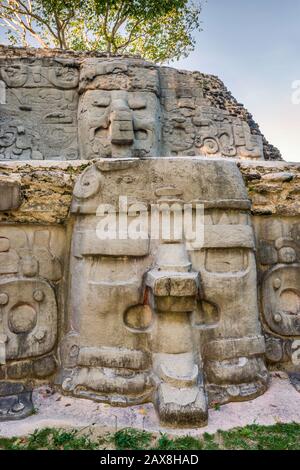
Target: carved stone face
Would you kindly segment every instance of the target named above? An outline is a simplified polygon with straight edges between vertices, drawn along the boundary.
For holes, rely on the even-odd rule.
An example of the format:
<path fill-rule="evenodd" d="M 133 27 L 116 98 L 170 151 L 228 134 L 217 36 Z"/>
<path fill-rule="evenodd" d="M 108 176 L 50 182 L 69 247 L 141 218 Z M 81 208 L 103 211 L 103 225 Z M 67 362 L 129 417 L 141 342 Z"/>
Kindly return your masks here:
<path fill-rule="evenodd" d="M 149 159 L 142 160 L 100 159 L 87 168 L 76 183 L 72 208 L 75 219 L 71 260 L 72 281 L 69 302 L 73 325 L 77 324 L 76 330 L 69 331 L 63 341 L 63 390 L 76 396 L 99 398 L 116 403 L 137 403 L 153 399 L 162 423 L 174 424 L 203 425 L 207 419 L 206 392 L 211 402 L 223 403 L 257 396 L 266 390 L 268 375 L 264 363 L 264 337 L 260 334 L 253 230 L 248 212 L 249 202 L 242 178 L 235 163 L 218 160 L 190 159 Z M 140 217 L 143 210 L 137 201 L 143 201 L 143 208 L 176 202 L 181 207 L 201 203 L 205 204 L 203 239 L 192 242 L 186 234 L 179 242 L 171 237 L 164 241 L 161 233 L 156 236 L 152 232 L 153 225 L 159 226 L 164 217 L 162 206 L 161 215 L 147 226 Z M 119 202 L 124 193 L 139 213 L 129 211 L 131 222 L 136 223 L 143 237 L 114 237 L 112 227 L 110 239 L 96 235 L 100 220 L 104 220 L 99 206 L 115 208 L 115 227 L 121 227 L 124 211 Z M 131 145 L 135 128 L 126 127 L 122 135 L 114 126 L 115 113 L 125 120 L 128 110 L 105 104 L 109 112 L 102 112 L 103 122 L 112 115 L 110 141 L 112 146 L 126 142 Z M 117 105 L 123 94 L 105 93 L 99 96 L 114 97 Z M 152 218 L 145 209 L 147 222 Z M 106 234 L 110 232 L 109 221 L 105 230 Z M 195 225 L 195 211 L 190 226 Z M 125 95 L 129 105 L 131 93 Z"/>
<path fill-rule="evenodd" d="M 137 155 L 148 156 L 156 155 L 159 141 L 159 129 L 158 125 L 160 104 L 155 94 L 150 92 L 134 92 L 122 90 L 109 91 L 105 90 L 88 90 L 81 99 L 79 109 L 79 137 L 81 154 L 82 158 L 89 159 L 103 157 L 129 157 Z"/>

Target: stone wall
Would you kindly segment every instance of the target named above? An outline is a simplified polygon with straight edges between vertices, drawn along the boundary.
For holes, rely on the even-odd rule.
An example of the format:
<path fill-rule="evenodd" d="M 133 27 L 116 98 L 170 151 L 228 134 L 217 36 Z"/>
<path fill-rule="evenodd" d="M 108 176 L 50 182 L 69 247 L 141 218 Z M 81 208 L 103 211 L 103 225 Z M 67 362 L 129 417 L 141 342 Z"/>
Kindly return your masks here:
<path fill-rule="evenodd" d="M 45 223 L 65 224 L 68 220 L 75 181 L 91 162 L 87 161 L 67 162 L 39 162 L 18 162 L 10 163 L 0 162 L 0 182 L 15 181 L 20 188 L 21 202 L 16 211 L 0 212 L 0 222 Z M 287 216 L 295 217 L 299 215 L 300 207 L 299 197 L 300 187 L 300 164 L 281 162 L 276 163 L 260 162 L 259 164 L 248 161 L 236 161 L 246 185 L 251 203 L 251 213 L 255 216 Z"/>
<path fill-rule="evenodd" d="M 0 420 L 22 418 L 32 411 L 31 390 L 40 383 L 51 383 L 67 394 L 124 406 L 153 401 L 162 423 L 172 426 L 202 426 L 207 422 L 208 406 L 252 399 L 268 390 L 268 369 L 284 368 L 293 373 L 299 371 L 300 305 L 300 236 L 299 191 L 300 165 L 269 161 L 270 152 L 246 111 L 231 98 L 217 78 L 155 66 L 137 58 L 108 58 L 103 56 L 37 51 L 2 49 L 0 60 L 1 79 L 5 84 L 6 98 L 0 109 Z M 166 217 L 177 224 L 166 235 Z"/>
<path fill-rule="evenodd" d="M 252 213 L 255 215 L 262 215 L 269 216 L 273 215 L 286 216 L 298 216 L 300 209 L 300 202 L 299 198 L 300 184 L 300 165 L 296 163 L 265 163 L 257 165 L 253 165 L 249 162 L 245 163 L 239 163 L 239 168 L 242 173 L 249 192 L 249 196 L 252 202 Z"/>
<path fill-rule="evenodd" d="M 2 69 L 2 79 L 6 86 L 6 106 L 2 107 L 2 127 L 9 119 L 10 127 L 0 141 L 1 159 L 74 159 L 78 158 L 77 145 L 78 72 L 81 68 L 81 83 L 78 92 L 83 93 L 85 68 L 90 74 L 94 63 L 99 64 L 93 72 L 97 89 L 101 89 L 102 100 L 112 100 L 111 104 L 106 106 L 106 111 L 115 103 L 117 92 L 112 92 L 116 87 L 116 77 L 123 74 L 123 84 L 128 81 L 126 86 L 130 93 L 129 112 L 135 116 L 134 132 L 135 152 L 144 155 L 200 155 L 204 154 L 246 158 L 263 158 L 267 160 L 281 160 L 280 152 L 267 142 L 249 112 L 237 101 L 217 77 L 196 72 L 177 71 L 167 67 L 157 67 L 138 58 L 129 57 L 126 62 L 124 57 L 108 58 L 106 54 L 64 52 L 53 50 L 22 49 L 0 46 L 0 69 Z M 96 150 L 104 157 L 112 150 L 102 145 L 106 138 L 101 138 L 102 146 Z M 134 93 L 144 94 L 144 105 L 134 103 Z M 91 158 L 94 154 L 88 149 L 80 149 L 81 158 Z M 86 99 L 94 99 L 100 92 L 85 93 Z M 148 119 L 152 114 L 155 127 L 143 118 L 146 111 Z M 84 112 L 85 101 L 84 96 L 81 101 L 79 116 Z M 147 85 L 146 69 L 152 78 Z M 105 75 L 107 80 L 100 84 L 99 77 Z M 89 113 L 95 115 L 95 108 L 89 106 Z M 79 122 L 79 132 L 86 132 Z M 94 86 L 87 85 L 87 89 L 96 90 Z M 123 69 L 117 69 L 121 59 Z M 40 127 L 33 125 L 38 119 Z M 87 150 L 90 156 L 81 154 Z M 25 127 L 20 124 L 26 121 Z M 15 141 L 9 146 L 10 140 Z M 149 133 L 153 133 L 150 140 Z"/>
<path fill-rule="evenodd" d="M 202 74 L 204 95 L 210 102 L 213 106 L 228 111 L 232 115 L 240 118 L 241 120 L 246 121 L 250 128 L 252 134 L 262 136 L 263 140 L 264 154 L 265 160 L 283 160 L 279 150 L 271 144 L 270 144 L 262 133 L 258 125 L 255 121 L 253 117 L 245 107 L 235 99 L 231 92 L 226 87 L 222 81 L 217 77 L 212 75 Z"/>
<path fill-rule="evenodd" d="M 8 384 L 25 383 L 27 387 L 22 393 L 23 400 L 26 404 L 27 388 L 43 380 L 52 381 L 51 374 L 58 374 L 55 381 L 62 384 L 64 392 L 100 400 L 132 404 L 151 399 L 155 391 L 150 364 L 156 370 L 160 370 L 160 361 L 172 361 L 175 353 L 178 360 L 179 351 L 174 352 L 174 337 L 182 355 L 182 367 L 190 368 L 192 363 L 186 362 L 189 357 L 184 345 L 186 340 L 182 338 L 179 343 L 180 329 L 185 327 L 178 310 L 195 308 L 186 303 L 192 301 L 188 293 L 184 304 L 181 289 L 179 298 L 174 289 L 174 308 L 169 302 L 167 309 L 172 311 L 169 316 L 165 313 L 166 331 L 170 338 L 164 332 L 164 326 L 152 325 L 154 312 L 158 309 L 157 318 L 161 316 L 160 310 L 164 311 L 165 307 L 155 299 L 155 291 L 160 292 L 159 281 L 165 277 L 161 267 L 158 278 L 155 271 L 151 271 L 161 257 L 167 257 L 161 251 L 157 252 L 158 246 L 151 244 L 152 248 L 140 242 L 131 246 L 127 242 L 119 243 L 114 247 L 114 242 L 109 242 L 97 248 L 97 239 L 90 239 L 94 229 L 93 224 L 98 221 L 92 215 L 101 200 L 91 200 L 92 194 L 97 194 L 98 183 L 93 183 L 93 192 L 89 193 L 85 203 L 85 193 L 80 189 L 80 185 L 85 186 L 85 181 L 96 181 L 105 177 L 101 184 L 101 199 L 104 203 L 117 201 L 117 196 L 126 192 L 129 196 L 145 202 L 145 191 L 150 175 L 153 180 L 152 184 L 157 180 L 160 188 L 165 186 L 169 195 L 168 185 L 172 180 L 172 194 L 186 192 L 185 184 L 180 177 L 183 171 L 190 182 L 188 192 L 183 198 L 187 201 L 197 198 L 204 200 L 206 205 L 207 236 L 212 245 L 209 218 L 221 228 L 224 239 L 222 245 L 226 263 L 232 263 L 232 269 L 236 270 L 240 263 L 238 252 L 245 249 L 242 239 L 245 235 L 240 231 L 235 243 L 234 233 L 230 231 L 235 219 L 239 225 L 249 207 L 253 215 L 252 222 L 256 237 L 258 272 L 258 310 L 254 317 L 260 317 L 264 330 L 266 341 L 266 357 L 270 368 L 281 366 L 294 371 L 292 358 L 294 341 L 299 336 L 297 323 L 293 326 L 285 326 L 286 320 L 278 330 L 277 324 L 274 325 L 272 318 L 273 313 L 278 314 L 276 306 L 269 313 L 265 298 L 269 294 L 274 275 L 279 269 L 279 277 L 283 276 L 283 281 L 288 284 L 299 278 L 298 258 L 299 254 L 298 235 L 300 222 L 297 198 L 291 203 L 299 177 L 299 165 L 282 163 L 271 164 L 267 162 L 256 164 L 249 162 L 222 163 L 219 169 L 223 168 L 219 183 L 212 174 L 219 174 L 217 160 L 200 160 L 192 158 L 162 162 L 158 159 L 143 160 L 111 161 L 107 160 L 97 161 L 96 168 L 92 162 L 85 161 L 71 162 L 18 162 L 1 164 L 1 174 L 2 190 L 7 194 L 6 184 L 13 185 L 18 189 L 16 193 L 19 207 L 12 210 L 7 207 L 1 214 L 0 246 L 3 245 L 0 262 L 3 280 L 0 286 L 0 299 L 12 291 L 12 297 L 18 305 L 20 300 L 16 290 L 21 288 L 25 295 L 20 302 L 28 304 L 27 296 L 39 296 L 41 289 L 46 294 L 49 302 L 53 302 L 53 295 L 56 296 L 57 307 L 52 307 L 51 329 L 57 330 L 57 335 L 45 350 L 30 351 L 30 360 L 26 355 L 26 346 L 21 346 L 25 353 L 9 356 L 2 368 L 2 377 Z M 221 342 L 217 327 L 221 328 L 221 319 L 219 315 L 228 321 L 230 308 L 226 314 L 226 297 L 220 280 L 215 273 L 210 281 L 205 272 L 223 270 L 220 242 L 212 248 L 206 247 L 207 254 L 211 252 L 210 267 L 203 268 L 201 251 L 188 252 L 195 273 L 200 272 L 202 287 L 206 288 L 205 297 L 194 311 L 194 334 L 197 338 L 195 345 L 201 345 L 200 363 L 204 363 L 206 394 L 197 397 L 198 404 L 191 408 L 191 414 L 177 409 L 171 413 L 164 403 L 170 399 L 180 402 L 180 396 L 176 390 L 169 390 L 168 385 L 163 386 L 157 406 L 162 420 L 180 425 L 193 423 L 191 415 L 195 416 L 195 425 L 203 424 L 206 420 L 205 403 L 205 395 L 208 394 L 209 402 L 221 402 L 250 398 L 262 392 L 266 386 L 266 382 L 262 384 L 241 385 L 245 379 L 245 370 L 242 378 L 238 378 L 244 367 L 240 371 L 234 365 L 238 359 L 230 359 L 230 348 L 241 348 L 240 354 L 255 354 L 264 351 L 263 345 L 255 344 L 259 340 L 258 329 L 253 331 L 252 336 L 249 330 L 244 332 L 246 317 L 249 321 L 253 313 L 243 311 L 246 296 L 253 299 L 254 290 L 251 294 L 251 285 L 256 287 L 256 281 L 252 281 L 246 289 L 245 283 L 240 312 L 235 311 L 239 317 L 244 318 L 237 331 L 241 337 L 237 342 L 232 337 L 232 330 L 230 325 L 230 347 L 224 329 L 221 335 Z M 96 270 L 95 260 L 102 260 L 99 271 L 95 271 L 93 277 L 97 282 L 99 292 L 91 293 L 91 297 L 98 300 L 92 309 L 89 299 L 87 305 L 81 305 L 80 299 L 84 299 L 90 289 L 84 280 L 89 276 L 88 272 Z M 234 167 L 239 169 L 248 189 L 251 205 L 248 205 L 247 200 L 238 202 L 237 195 L 237 178 L 238 173 L 233 172 Z M 144 290 L 142 280 L 147 272 L 149 277 L 149 293 L 153 292 L 153 301 L 144 303 Z M 210 182 L 213 199 L 209 202 L 210 197 L 204 185 L 204 194 L 199 198 L 199 192 L 194 185 L 197 180 L 201 187 L 206 179 Z M 71 254 L 71 265 L 69 265 L 70 231 L 74 231 L 72 248 L 80 252 Z M 285 287 L 283 292 L 288 291 L 286 303 L 291 302 L 297 309 L 297 300 L 290 299 L 288 292 L 298 288 L 292 284 L 291 289 Z M 95 320 L 99 315 L 98 310 L 101 304 L 104 309 L 102 320 L 98 319 L 100 331 L 97 333 Z M 109 367 L 114 371 L 109 381 L 99 371 Z M 74 287 L 67 288 L 69 273 L 78 273 L 78 281 L 72 275 Z M 276 198 L 274 203 L 273 180 L 284 182 L 275 194 Z M 270 189 L 264 196 L 264 205 L 257 197 L 262 193 L 259 183 L 264 185 L 264 190 Z M 116 309 L 118 305 L 120 319 L 111 317 L 110 308 Z M 12 333 L 18 338 L 22 336 L 16 330 L 21 327 L 16 320 Z M 92 264 L 86 264 L 87 274 L 81 273 L 83 260 L 91 260 Z M 254 364 L 250 358 L 246 363 L 252 378 Z M 210 295 L 209 291 L 215 284 L 220 286 L 221 298 L 215 288 Z M 189 270 L 187 274 L 191 278 L 183 281 L 191 283 L 195 274 Z M 176 250 L 165 259 L 171 259 L 173 265 Z M 160 351 L 161 344 L 169 344 L 169 349 Z M 129 382 L 122 376 L 131 371 Z M 232 369 L 231 375 L 224 375 L 226 368 Z M 178 263 L 187 262 L 180 254 Z M 93 373 L 91 364 L 99 364 Z M 42 321 L 42 330 L 49 328 Z M 30 316 L 30 312 L 23 312 L 24 317 Z M 175 318 L 174 332 L 170 329 Z M 81 319 L 81 311 L 86 312 L 85 317 Z M 99 343 L 103 345 L 99 351 L 96 347 Z M 128 281 L 128 287 L 124 282 L 123 275 Z M 229 296 L 231 287 L 236 292 L 230 280 Z M 107 192 L 103 185 L 107 179 Z M 208 174 L 210 165 L 214 171 Z M 10 308 L 13 312 L 15 307 L 7 304 Z M 81 332 L 81 321 L 85 326 Z M 136 367 L 136 378 L 132 375 Z M 168 360 L 166 350 L 171 354 Z M 72 301 L 72 291 L 76 297 Z M 124 311 L 126 316 L 124 331 Z M 80 237 L 76 242 L 77 231 Z M 115 269 L 118 274 L 116 279 L 114 273 Z M 80 263 L 76 268 L 75 260 Z M 169 273 L 171 268 L 164 267 Z M 167 176 L 164 184 L 164 172 Z M 96 339 L 93 346 L 93 335 Z M 113 339 L 113 343 L 109 342 L 109 338 Z M 121 328 L 120 335 L 116 332 Z M 172 167 L 175 172 L 172 177 Z M 77 190 L 74 184 L 77 180 Z M 224 193 L 225 186 L 228 195 Z M 214 258 L 214 252 L 219 254 Z M 132 279 L 135 277 L 135 287 Z M 169 372 L 172 377 L 175 372 Z M 87 228 L 86 235 L 82 235 Z M 44 344 L 41 338 L 39 343 Z M 254 242 L 249 242 L 254 247 Z M 203 181 L 201 175 L 205 175 Z M 293 332 L 288 328 L 294 328 Z M 267 305 L 272 302 L 268 300 Z M 253 306 L 255 312 L 255 302 Z M 156 338 L 160 338 L 158 343 Z"/>
<path fill-rule="evenodd" d="M 16 162 L 10 163 L 4 162 L 0 162 L 0 188 L 1 186 L 1 181 L 4 185 L 9 179 L 15 186 L 20 195 L 20 199 L 15 211 L 6 211 L 0 212 L 0 221 L 10 223 L 65 224 L 68 218 L 75 183 L 76 179 L 89 163 L 81 161 L 73 162 L 54 162 L 52 163 L 40 161 L 41 162 Z"/>

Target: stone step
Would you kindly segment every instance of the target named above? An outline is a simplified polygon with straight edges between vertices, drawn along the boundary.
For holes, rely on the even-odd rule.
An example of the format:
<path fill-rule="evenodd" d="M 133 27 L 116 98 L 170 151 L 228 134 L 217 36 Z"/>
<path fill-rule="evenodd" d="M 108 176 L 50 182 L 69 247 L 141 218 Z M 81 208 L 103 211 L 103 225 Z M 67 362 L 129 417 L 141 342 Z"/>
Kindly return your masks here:
<path fill-rule="evenodd" d="M 208 409 L 206 396 L 203 387 L 199 388 L 196 386 L 188 388 L 177 388 L 163 382 L 158 388 L 156 404 L 161 423 L 167 425 L 185 427 L 201 427 L 207 425 L 208 415 Z"/>

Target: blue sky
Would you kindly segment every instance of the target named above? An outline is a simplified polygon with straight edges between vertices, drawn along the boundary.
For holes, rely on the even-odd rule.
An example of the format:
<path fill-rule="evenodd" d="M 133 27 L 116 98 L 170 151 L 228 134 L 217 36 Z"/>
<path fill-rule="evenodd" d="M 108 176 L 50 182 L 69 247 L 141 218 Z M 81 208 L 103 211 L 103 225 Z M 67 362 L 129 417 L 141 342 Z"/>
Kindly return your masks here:
<path fill-rule="evenodd" d="M 176 67 L 218 75 L 236 98 L 248 108 L 268 139 L 281 150 L 284 159 L 288 161 L 300 161 L 300 104 L 292 104 L 292 83 L 298 80 L 300 86 L 300 0 L 207 0 L 203 5 L 202 22 L 204 31 L 197 35 L 197 44 L 195 50 L 189 57 L 174 64 Z"/>
<path fill-rule="evenodd" d="M 300 88 L 300 0 L 203 0 L 202 26 L 204 31 L 197 34 L 197 41 L 195 50 L 188 58 L 175 63 L 175 67 L 191 70 L 196 70 L 217 75 L 222 79 L 235 97 L 247 107 L 257 121 L 266 137 L 281 150 L 284 159 L 288 161 L 300 161 L 300 98 L 298 105 L 292 103 L 292 83 L 298 80 Z"/>

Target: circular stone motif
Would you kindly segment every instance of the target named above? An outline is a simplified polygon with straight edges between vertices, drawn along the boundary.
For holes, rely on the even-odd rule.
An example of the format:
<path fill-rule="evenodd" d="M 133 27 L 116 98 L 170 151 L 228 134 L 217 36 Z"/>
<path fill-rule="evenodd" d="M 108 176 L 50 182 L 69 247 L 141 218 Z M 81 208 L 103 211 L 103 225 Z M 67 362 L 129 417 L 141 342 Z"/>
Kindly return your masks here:
<path fill-rule="evenodd" d="M 129 308 L 126 312 L 124 318 L 124 322 L 126 326 L 132 329 L 139 330 L 145 330 L 151 326 L 152 320 L 152 312 L 149 306 L 140 304 Z"/>
<path fill-rule="evenodd" d="M 9 300 L 9 298 L 7 294 L 5 293 L 1 293 L 0 296 L 0 305 L 4 306 L 5 304 L 6 306 Z"/>
<path fill-rule="evenodd" d="M 296 315 L 300 313 L 300 298 L 299 293 L 291 289 L 286 289 L 281 293 L 280 300 L 280 308 L 282 311 L 291 315 Z"/>
<path fill-rule="evenodd" d="M 275 280 L 274 278 L 273 285 L 274 289 L 278 290 L 279 288 L 280 290 L 281 284 L 281 279 L 277 278 Z"/>
<path fill-rule="evenodd" d="M 296 253 L 294 249 L 290 247 L 284 247 L 279 250 L 279 261 L 283 263 L 286 263 L 290 264 L 295 262 L 297 258 L 297 257 Z"/>
<path fill-rule="evenodd" d="M 277 323 L 281 323 L 282 321 L 282 317 L 280 313 L 276 313 L 274 316 L 274 321 Z"/>
<path fill-rule="evenodd" d="M 214 154 L 218 152 L 219 148 L 218 144 L 214 139 L 210 138 L 205 138 L 203 141 L 203 147 L 202 149 L 204 153 L 210 154 Z"/>
<path fill-rule="evenodd" d="M 37 319 L 37 315 L 35 310 L 30 305 L 24 304 L 23 305 L 19 305 L 11 309 L 9 316 L 9 322 L 10 330 L 16 334 L 29 333 L 35 327 Z"/>
<path fill-rule="evenodd" d="M 38 302 L 42 302 L 44 298 L 44 292 L 41 290 L 38 289 L 34 291 L 33 296 L 34 300 L 36 300 Z"/>

